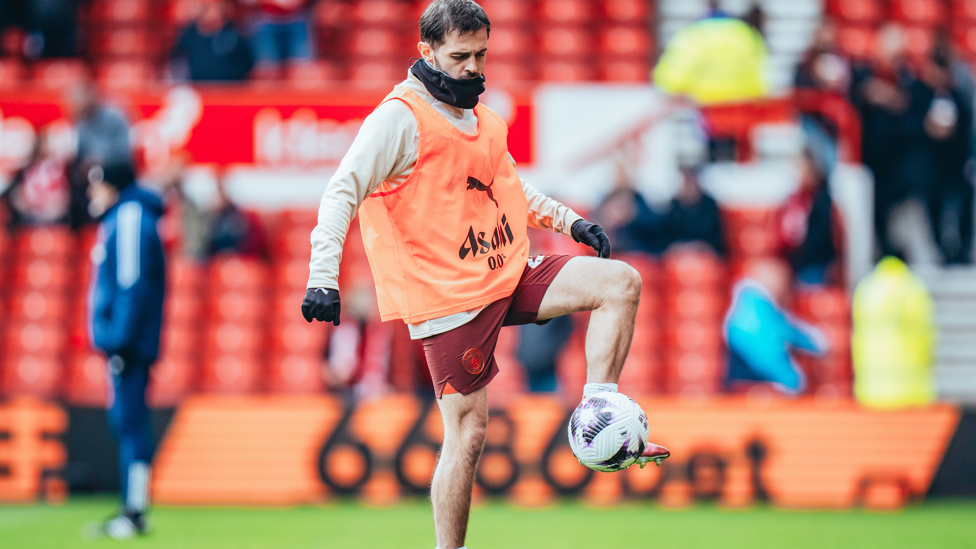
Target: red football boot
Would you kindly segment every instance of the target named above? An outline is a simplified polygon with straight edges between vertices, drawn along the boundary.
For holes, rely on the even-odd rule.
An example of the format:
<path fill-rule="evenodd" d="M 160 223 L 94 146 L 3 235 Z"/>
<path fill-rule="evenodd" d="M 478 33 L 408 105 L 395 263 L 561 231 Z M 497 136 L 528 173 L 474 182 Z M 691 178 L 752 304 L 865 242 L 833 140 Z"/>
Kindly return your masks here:
<path fill-rule="evenodd" d="M 653 461 L 656 465 L 660 467 L 662 461 L 670 456 L 670 451 L 665 447 L 648 442 L 641 456 L 635 461 L 642 469 L 648 462 Z"/>

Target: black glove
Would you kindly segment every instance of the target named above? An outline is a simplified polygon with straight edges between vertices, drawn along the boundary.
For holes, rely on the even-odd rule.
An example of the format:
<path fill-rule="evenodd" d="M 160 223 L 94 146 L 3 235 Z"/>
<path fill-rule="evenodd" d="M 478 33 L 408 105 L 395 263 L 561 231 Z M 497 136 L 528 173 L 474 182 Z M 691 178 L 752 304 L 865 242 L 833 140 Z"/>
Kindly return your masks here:
<path fill-rule="evenodd" d="M 600 225 L 594 224 L 582 219 L 575 221 L 571 228 L 571 235 L 576 242 L 587 245 L 595 249 L 598 253 L 598 257 L 603 258 L 609 258 L 611 253 L 611 245 L 609 240 L 603 229 Z"/>
<path fill-rule="evenodd" d="M 333 322 L 336 327 L 340 324 L 340 299 L 338 290 L 323 288 L 312 288 L 307 290 L 302 305 L 302 314 L 309 324 L 313 319 L 318 321 Z"/>

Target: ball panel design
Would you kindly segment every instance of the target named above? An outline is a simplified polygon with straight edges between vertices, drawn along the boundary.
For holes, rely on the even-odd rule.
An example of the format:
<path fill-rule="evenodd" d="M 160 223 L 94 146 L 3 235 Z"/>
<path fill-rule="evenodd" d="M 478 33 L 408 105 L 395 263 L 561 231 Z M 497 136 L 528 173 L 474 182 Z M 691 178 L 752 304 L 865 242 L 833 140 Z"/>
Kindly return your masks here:
<path fill-rule="evenodd" d="M 619 393 L 605 392 L 584 399 L 574 412 L 567 427 L 571 449 L 581 463 L 594 470 L 606 472 L 618 471 L 631 465 L 643 452 L 649 431 L 646 415 L 637 403 L 625 395 Z"/>

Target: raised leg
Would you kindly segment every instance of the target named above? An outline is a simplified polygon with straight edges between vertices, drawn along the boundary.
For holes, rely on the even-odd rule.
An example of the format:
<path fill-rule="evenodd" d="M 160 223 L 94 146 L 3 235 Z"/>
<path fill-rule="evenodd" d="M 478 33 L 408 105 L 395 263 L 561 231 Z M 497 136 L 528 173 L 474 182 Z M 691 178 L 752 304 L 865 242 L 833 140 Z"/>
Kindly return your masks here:
<path fill-rule="evenodd" d="M 540 306 L 538 317 L 542 320 L 581 311 L 592 311 L 586 336 L 587 383 L 617 383 L 630 347 L 641 290 L 641 279 L 638 272 L 624 262 L 590 257 L 575 257 L 566 264 L 549 287 Z"/>

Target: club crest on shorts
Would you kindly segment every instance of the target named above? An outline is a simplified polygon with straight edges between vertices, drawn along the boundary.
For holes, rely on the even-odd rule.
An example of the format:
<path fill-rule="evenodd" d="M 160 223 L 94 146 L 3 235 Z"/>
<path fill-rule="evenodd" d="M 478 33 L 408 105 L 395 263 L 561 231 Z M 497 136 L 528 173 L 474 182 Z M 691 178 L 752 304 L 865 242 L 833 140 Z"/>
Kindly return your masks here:
<path fill-rule="evenodd" d="M 484 370 L 485 364 L 484 356 L 480 350 L 472 348 L 466 351 L 462 357 L 462 365 L 466 371 L 474 375 L 480 374 Z"/>

